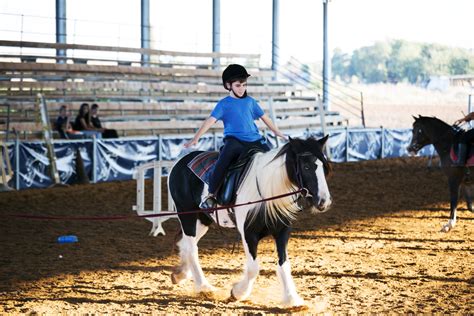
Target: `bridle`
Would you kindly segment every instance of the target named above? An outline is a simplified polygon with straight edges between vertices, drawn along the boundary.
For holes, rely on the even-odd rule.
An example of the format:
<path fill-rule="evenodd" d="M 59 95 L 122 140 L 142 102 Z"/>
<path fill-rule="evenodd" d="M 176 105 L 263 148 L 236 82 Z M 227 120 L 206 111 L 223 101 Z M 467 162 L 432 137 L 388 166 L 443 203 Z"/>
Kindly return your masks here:
<path fill-rule="evenodd" d="M 301 191 L 300 196 L 303 198 L 309 198 L 313 197 L 313 196 L 308 189 L 304 186 L 302 172 L 302 166 L 301 158 L 310 156 L 314 156 L 311 152 L 302 152 L 304 153 L 300 153 L 296 154 L 296 162 L 295 171 L 297 183 L 298 186 Z"/>

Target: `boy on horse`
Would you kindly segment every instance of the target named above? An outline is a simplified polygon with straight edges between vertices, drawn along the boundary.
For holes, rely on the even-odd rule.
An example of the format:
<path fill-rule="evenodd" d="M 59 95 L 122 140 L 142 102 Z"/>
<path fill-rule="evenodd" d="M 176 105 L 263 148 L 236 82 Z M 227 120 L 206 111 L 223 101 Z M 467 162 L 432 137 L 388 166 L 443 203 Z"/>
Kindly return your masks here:
<path fill-rule="evenodd" d="M 191 146 L 196 145 L 200 137 L 204 134 L 220 119 L 224 125 L 224 145 L 220 150 L 219 157 L 209 182 L 209 194 L 201 201 L 200 208 L 212 208 L 217 205 L 216 194 L 225 176 L 225 172 L 233 160 L 239 157 L 239 155 L 251 146 L 256 146 L 266 151 L 270 150 L 265 138 L 260 135 L 259 131 L 254 121 L 260 118 L 275 135 L 287 140 L 287 138 L 273 123 L 271 119 L 263 111 L 256 100 L 247 95 L 247 78 L 251 76 L 243 66 L 236 64 L 231 64 L 222 72 L 222 80 L 224 88 L 229 91 L 229 95 L 219 101 L 209 116 L 203 123 L 192 139 L 183 146 L 187 148 Z"/>
<path fill-rule="evenodd" d="M 458 149 L 458 154 L 457 159 L 452 166 L 457 167 L 461 167 L 465 165 L 467 157 L 467 149 L 469 145 L 474 139 L 474 129 L 472 129 L 462 134 L 459 140 Z M 474 112 L 473 112 L 471 113 L 470 113 L 464 117 L 458 120 L 453 124 L 458 125 L 464 122 L 468 122 L 474 119 Z"/>

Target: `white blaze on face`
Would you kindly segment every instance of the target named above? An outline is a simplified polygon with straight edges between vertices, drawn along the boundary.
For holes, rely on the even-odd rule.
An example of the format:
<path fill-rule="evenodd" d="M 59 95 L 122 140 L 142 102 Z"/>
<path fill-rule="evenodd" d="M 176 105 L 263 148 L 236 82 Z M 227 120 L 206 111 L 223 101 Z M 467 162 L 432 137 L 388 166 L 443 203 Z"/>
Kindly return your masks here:
<path fill-rule="evenodd" d="M 316 175 L 318 182 L 318 198 L 321 202 L 321 200 L 325 200 L 325 207 L 329 206 L 331 202 L 330 192 L 329 191 L 325 176 L 323 162 L 317 159 L 316 164 L 317 166 L 316 171 Z"/>

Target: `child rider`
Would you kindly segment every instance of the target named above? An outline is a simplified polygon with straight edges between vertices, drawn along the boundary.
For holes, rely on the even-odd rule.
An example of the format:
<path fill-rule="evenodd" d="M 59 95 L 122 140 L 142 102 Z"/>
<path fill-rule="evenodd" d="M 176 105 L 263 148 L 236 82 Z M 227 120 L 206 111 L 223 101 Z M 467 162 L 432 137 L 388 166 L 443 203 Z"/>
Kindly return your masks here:
<path fill-rule="evenodd" d="M 200 208 L 211 208 L 217 206 L 216 195 L 217 191 L 223 180 L 227 169 L 233 160 L 235 159 L 250 146 L 257 146 L 266 151 L 270 150 L 265 138 L 260 135 L 259 131 L 254 121 L 260 118 L 275 135 L 287 140 L 287 138 L 273 123 L 271 119 L 263 111 L 255 99 L 247 95 L 247 79 L 250 75 L 243 66 L 236 64 L 231 64 L 223 71 L 222 78 L 224 88 L 229 91 L 229 95 L 219 101 L 209 116 L 203 123 L 192 139 L 183 146 L 187 148 L 191 146 L 196 145 L 200 137 L 204 134 L 220 119 L 224 125 L 224 144 L 220 151 L 218 159 L 213 172 L 210 178 L 209 189 L 209 194 L 201 200 Z"/>

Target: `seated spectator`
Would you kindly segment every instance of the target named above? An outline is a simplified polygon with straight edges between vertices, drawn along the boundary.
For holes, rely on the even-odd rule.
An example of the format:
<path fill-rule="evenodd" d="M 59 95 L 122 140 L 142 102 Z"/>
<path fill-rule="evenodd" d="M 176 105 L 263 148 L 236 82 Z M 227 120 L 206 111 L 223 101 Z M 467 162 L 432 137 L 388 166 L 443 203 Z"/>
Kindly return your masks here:
<path fill-rule="evenodd" d="M 107 129 L 103 128 L 100 120 L 98 116 L 98 105 L 94 103 L 91 107 L 91 113 L 90 122 L 93 127 L 94 128 L 102 132 L 102 137 L 105 138 L 118 138 L 118 134 L 116 130 L 114 129 Z"/>
<path fill-rule="evenodd" d="M 71 124 L 70 121 L 70 113 L 67 113 L 67 109 L 66 105 L 62 105 L 59 110 L 59 115 L 56 119 L 54 128 L 59 134 L 62 139 L 80 139 L 84 137 L 84 135 L 80 132 L 73 129 Z"/>
<path fill-rule="evenodd" d="M 90 115 L 89 104 L 87 103 L 83 103 L 80 107 L 78 115 L 76 117 L 73 127 L 76 130 L 80 131 L 85 135 L 89 137 L 93 137 L 94 136 L 97 138 L 101 138 L 101 131 L 96 130 L 91 124 L 90 121 Z"/>

